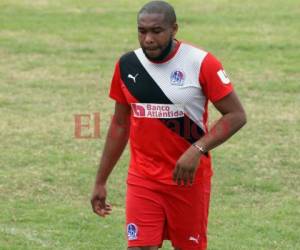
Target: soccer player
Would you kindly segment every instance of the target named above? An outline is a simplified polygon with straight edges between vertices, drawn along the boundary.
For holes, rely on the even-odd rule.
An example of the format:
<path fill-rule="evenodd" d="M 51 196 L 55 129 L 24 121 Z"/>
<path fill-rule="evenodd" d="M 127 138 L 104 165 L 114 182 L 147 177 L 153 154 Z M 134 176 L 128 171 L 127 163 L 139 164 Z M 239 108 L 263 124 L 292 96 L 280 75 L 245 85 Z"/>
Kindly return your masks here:
<path fill-rule="evenodd" d="M 225 141 L 242 127 L 246 122 L 245 112 L 232 85 L 221 64 L 212 54 L 196 47 L 175 39 L 178 27 L 174 10 L 170 4 L 162 1 L 151 1 L 142 7 L 137 16 L 139 48 L 123 55 L 116 64 L 109 95 L 115 100 L 115 109 L 103 151 L 91 201 L 94 212 L 103 217 L 110 214 L 112 208 L 106 201 L 107 196 L 106 187 L 107 179 L 123 151 L 129 138 L 131 156 L 127 180 L 126 209 L 126 225 L 128 250 L 157 250 L 162 244 L 164 239 L 170 239 L 175 250 L 203 250 L 207 248 L 207 226 L 212 174 L 210 151 Z M 207 108 L 210 100 L 222 116 L 209 132 L 207 126 Z"/>

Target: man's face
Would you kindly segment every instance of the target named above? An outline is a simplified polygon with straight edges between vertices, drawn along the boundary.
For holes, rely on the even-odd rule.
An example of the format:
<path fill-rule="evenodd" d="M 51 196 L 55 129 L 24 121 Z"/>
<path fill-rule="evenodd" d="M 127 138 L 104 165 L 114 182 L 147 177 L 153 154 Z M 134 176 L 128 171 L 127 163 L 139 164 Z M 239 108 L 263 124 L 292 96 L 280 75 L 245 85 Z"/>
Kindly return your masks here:
<path fill-rule="evenodd" d="M 153 59 L 158 58 L 167 47 L 171 39 L 173 39 L 177 31 L 177 24 L 172 25 L 166 22 L 163 14 L 155 13 L 150 14 L 146 13 L 139 14 L 138 23 L 138 36 L 141 47 L 146 54 L 148 58 Z"/>

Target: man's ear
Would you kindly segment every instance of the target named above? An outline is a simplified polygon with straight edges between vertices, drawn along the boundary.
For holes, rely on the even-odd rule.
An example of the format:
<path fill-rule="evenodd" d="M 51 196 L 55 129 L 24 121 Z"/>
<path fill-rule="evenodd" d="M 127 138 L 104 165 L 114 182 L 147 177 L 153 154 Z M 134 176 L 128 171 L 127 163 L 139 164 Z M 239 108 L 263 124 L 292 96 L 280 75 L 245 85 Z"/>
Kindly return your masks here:
<path fill-rule="evenodd" d="M 172 35 L 174 39 L 178 30 L 178 24 L 176 23 L 174 23 L 172 29 L 173 27 Z"/>

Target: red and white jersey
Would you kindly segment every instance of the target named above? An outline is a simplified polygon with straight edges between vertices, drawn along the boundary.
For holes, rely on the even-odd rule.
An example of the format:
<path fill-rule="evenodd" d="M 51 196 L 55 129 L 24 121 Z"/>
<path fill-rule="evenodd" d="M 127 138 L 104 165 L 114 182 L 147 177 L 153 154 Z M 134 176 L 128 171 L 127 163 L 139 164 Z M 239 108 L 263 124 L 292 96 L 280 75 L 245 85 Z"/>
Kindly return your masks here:
<path fill-rule="evenodd" d="M 117 63 L 111 85 L 110 97 L 120 103 L 131 105 L 130 149 L 131 153 L 128 181 L 135 182 L 140 177 L 158 181 L 168 184 L 175 185 L 172 179 L 172 173 L 178 159 L 188 148 L 194 142 L 201 138 L 207 131 L 207 107 L 208 101 L 215 102 L 229 94 L 233 88 L 220 62 L 211 54 L 193 46 L 179 41 L 175 50 L 167 59 L 159 63 L 152 62 L 145 56 L 141 48 L 123 55 Z M 200 165 L 196 174 L 195 182 L 200 182 L 203 177 L 212 175 L 210 154 L 201 157 Z"/>

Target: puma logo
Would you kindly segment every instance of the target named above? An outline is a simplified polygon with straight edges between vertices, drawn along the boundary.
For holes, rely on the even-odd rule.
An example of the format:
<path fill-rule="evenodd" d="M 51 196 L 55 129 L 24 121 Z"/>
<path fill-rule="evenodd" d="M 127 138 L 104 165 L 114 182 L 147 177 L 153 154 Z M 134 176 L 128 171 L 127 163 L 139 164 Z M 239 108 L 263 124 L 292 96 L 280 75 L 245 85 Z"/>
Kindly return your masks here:
<path fill-rule="evenodd" d="M 133 79 L 134 83 L 136 83 L 136 77 L 140 74 L 137 73 L 134 77 L 132 74 L 128 74 L 128 78 Z"/>
<path fill-rule="evenodd" d="M 197 237 L 190 236 L 189 239 L 190 241 L 194 241 L 195 243 L 199 244 L 200 236 L 198 233 Z"/>

